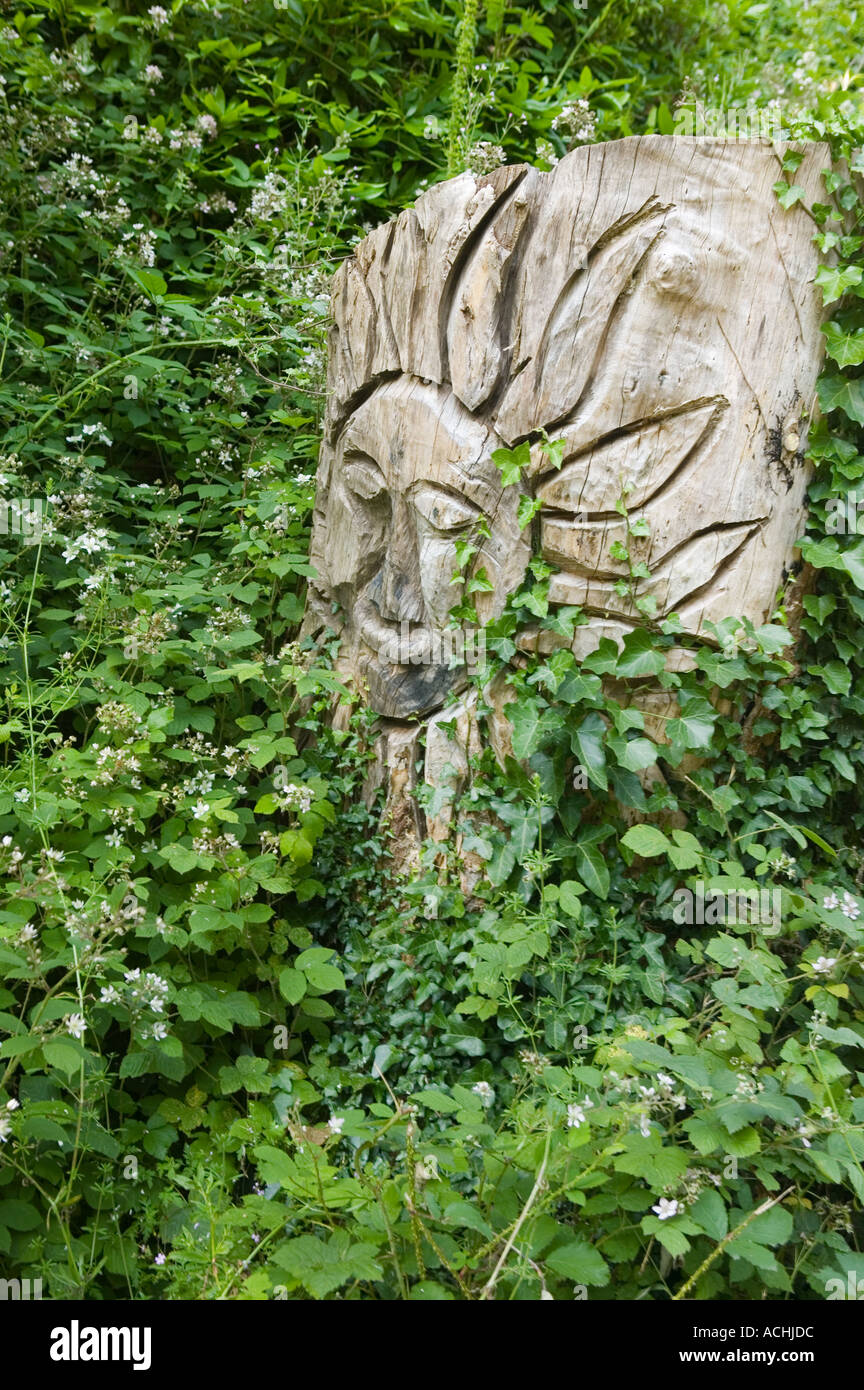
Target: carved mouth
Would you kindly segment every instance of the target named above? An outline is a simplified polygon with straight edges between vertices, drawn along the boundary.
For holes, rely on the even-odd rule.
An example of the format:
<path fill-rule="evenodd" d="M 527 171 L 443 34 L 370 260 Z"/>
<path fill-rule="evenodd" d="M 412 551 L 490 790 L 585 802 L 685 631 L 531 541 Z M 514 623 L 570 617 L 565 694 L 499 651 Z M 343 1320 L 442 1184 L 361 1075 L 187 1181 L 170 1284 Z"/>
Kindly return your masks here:
<path fill-rule="evenodd" d="M 437 638 L 440 646 L 440 636 L 424 625 L 403 621 L 397 624 L 383 619 L 376 604 L 366 595 L 357 598 L 354 607 L 354 614 L 356 630 L 363 644 L 381 661 L 399 667 L 417 666 L 431 664 Z"/>

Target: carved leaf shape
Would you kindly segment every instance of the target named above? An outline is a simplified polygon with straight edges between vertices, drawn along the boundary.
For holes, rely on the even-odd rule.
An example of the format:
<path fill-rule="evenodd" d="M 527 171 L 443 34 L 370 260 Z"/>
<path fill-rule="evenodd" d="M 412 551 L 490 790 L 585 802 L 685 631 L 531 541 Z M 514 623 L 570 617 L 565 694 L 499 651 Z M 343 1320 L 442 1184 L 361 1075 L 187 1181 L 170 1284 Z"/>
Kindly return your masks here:
<path fill-rule="evenodd" d="M 643 505 L 668 483 L 715 422 L 724 403 L 719 397 L 712 401 L 691 403 L 680 412 L 655 421 L 639 423 L 612 439 L 581 450 L 575 459 L 565 463 L 560 472 L 550 475 L 538 485 L 537 494 L 546 508 L 599 515 L 613 513 L 615 500 L 626 493 L 628 509 Z"/>
<path fill-rule="evenodd" d="M 609 233 L 589 255 L 587 266 L 577 268 L 565 286 L 549 319 L 536 360 L 515 378 L 505 396 L 498 418 L 498 428 L 503 437 L 510 440 L 540 427 L 551 428 L 575 409 L 597 368 L 616 309 L 633 276 L 661 231 L 666 209 L 657 205 L 648 214 L 628 221 L 618 234 Z"/>
<path fill-rule="evenodd" d="M 745 521 L 732 526 L 721 526 L 694 537 L 669 555 L 648 580 L 639 585 L 637 597 L 654 597 L 661 616 L 673 611 L 707 585 L 716 582 L 722 570 L 732 562 L 736 554 L 759 528 L 760 521 Z M 635 621 L 639 614 L 631 599 L 616 592 L 612 580 L 561 572 L 550 580 L 549 599 L 554 603 L 579 605 L 591 611 Z"/>
<path fill-rule="evenodd" d="M 450 306 L 447 323 L 447 357 L 454 392 L 469 410 L 477 410 L 494 392 L 508 359 L 508 351 L 503 341 L 505 309 L 505 284 L 511 260 L 531 205 L 531 194 L 538 177 L 533 169 L 513 192 L 506 193 L 504 203 L 471 252 Z"/>

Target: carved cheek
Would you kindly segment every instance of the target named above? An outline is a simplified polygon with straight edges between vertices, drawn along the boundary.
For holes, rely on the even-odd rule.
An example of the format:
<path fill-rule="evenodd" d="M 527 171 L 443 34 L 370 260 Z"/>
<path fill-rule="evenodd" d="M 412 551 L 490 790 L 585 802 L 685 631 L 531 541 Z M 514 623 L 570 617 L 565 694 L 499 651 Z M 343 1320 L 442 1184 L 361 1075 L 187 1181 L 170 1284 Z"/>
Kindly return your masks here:
<path fill-rule="evenodd" d="M 442 629 L 448 626 L 448 616 L 450 611 L 459 600 L 460 589 L 451 582 L 457 566 L 457 556 L 452 537 L 439 535 L 429 530 L 421 521 L 418 526 L 419 564 L 424 603 L 428 622 L 436 629 Z"/>
<path fill-rule="evenodd" d="M 343 463 L 332 488 L 327 521 L 331 552 L 331 580 L 333 584 L 359 588 L 379 566 L 387 548 L 391 526 L 391 503 L 377 466 L 370 460 L 349 460 Z"/>

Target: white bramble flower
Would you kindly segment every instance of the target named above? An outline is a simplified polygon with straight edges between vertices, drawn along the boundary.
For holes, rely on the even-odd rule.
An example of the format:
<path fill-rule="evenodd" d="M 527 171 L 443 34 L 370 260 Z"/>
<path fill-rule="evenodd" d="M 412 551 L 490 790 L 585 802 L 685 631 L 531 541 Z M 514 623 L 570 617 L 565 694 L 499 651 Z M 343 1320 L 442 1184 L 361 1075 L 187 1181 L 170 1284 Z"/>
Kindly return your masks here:
<path fill-rule="evenodd" d="M 167 1026 L 164 1022 L 157 1022 L 153 1024 L 152 1031 L 153 1038 L 158 1041 L 164 1040 L 167 1036 L 168 1031 Z"/>
<path fill-rule="evenodd" d="M 13 1111 L 20 1108 L 20 1103 L 17 1099 L 13 1098 L 6 1103 L 6 1107 L 7 1111 Z"/>
<path fill-rule="evenodd" d="M 839 900 L 835 893 L 833 892 L 823 897 L 823 906 L 827 911 L 835 910 L 839 905 Z"/>
<path fill-rule="evenodd" d="M 861 914 L 861 909 L 856 899 L 849 892 L 844 892 L 843 901 L 840 909 L 843 915 L 850 920 L 856 920 Z"/>
<path fill-rule="evenodd" d="M 86 1030 L 86 1023 L 84 1017 L 80 1014 L 76 1013 L 68 1016 L 65 1021 L 66 1030 L 72 1036 L 77 1039 L 82 1038 Z"/>
<path fill-rule="evenodd" d="M 494 1097 L 494 1090 L 488 1082 L 480 1080 L 472 1086 L 472 1092 L 478 1095 L 481 1099 L 484 1105 L 490 1105 Z"/>
<path fill-rule="evenodd" d="M 328 1127 L 332 1134 L 337 1135 L 341 1134 L 345 1122 L 344 1117 L 331 1116 L 328 1122 Z"/>
<path fill-rule="evenodd" d="M 812 968 L 814 972 L 818 974 L 830 974 L 837 963 L 837 958 L 821 956 L 813 962 Z"/>
<path fill-rule="evenodd" d="M 581 1126 L 586 1120 L 585 1110 L 593 1108 L 593 1102 L 587 1098 L 578 1103 L 572 1103 L 567 1106 L 567 1128 L 575 1128 Z"/>
<path fill-rule="evenodd" d="M 665 1220 L 673 1217 L 678 1214 L 679 1208 L 679 1202 L 675 1199 L 660 1198 L 658 1203 L 652 1207 L 652 1211 L 657 1215 L 659 1220 Z"/>
<path fill-rule="evenodd" d="M 111 985 L 112 986 L 102 987 L 100 995 L 100 1002 L 107 1004 L 120 1002 L 120 995 L 115 986 Z"/>
<path fill-rule="evenodd" d="M 12 1129 L 11 1122 L 6 1116 L 0 1116 L 0 1143 L 5 1143 L 10 1134 Z"/>

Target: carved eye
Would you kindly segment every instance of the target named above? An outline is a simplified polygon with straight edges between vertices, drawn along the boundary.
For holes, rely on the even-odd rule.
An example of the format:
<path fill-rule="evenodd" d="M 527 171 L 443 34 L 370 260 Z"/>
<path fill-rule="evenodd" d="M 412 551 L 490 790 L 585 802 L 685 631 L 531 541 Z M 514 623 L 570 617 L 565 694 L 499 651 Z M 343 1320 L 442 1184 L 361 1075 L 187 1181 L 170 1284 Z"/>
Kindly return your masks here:
<path fill-rule="evenodd" d="M 463 500 L 454 498 L 451 494 L 427 485 L 415 490 L 412 498 L 416 511 L 427 523 L 438 531 L 454 533 L 463 529 L 475 521 L 479 515 L 478 510 L 472 505 Z"/>
<path fill-rule="evenodd" d="M 345 462 L 344 478 L 347 485 L 353 493 L 365 500 L 370 501 L 378 497 L 384 492 L 386 484 L 382 472 L 371 459 L 359 455 Z"/>

